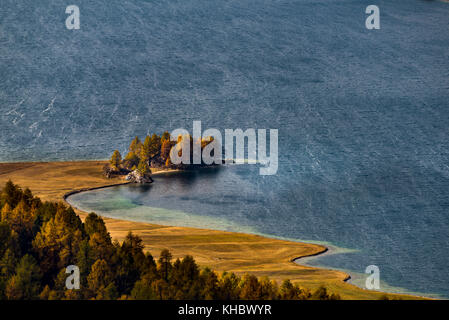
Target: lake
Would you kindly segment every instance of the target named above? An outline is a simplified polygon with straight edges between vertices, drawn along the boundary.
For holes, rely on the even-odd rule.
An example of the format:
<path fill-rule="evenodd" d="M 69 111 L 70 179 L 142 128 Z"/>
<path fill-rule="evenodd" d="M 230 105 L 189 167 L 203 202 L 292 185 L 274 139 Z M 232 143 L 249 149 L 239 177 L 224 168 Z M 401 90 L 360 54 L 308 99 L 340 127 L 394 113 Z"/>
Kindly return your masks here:
<path fill-rule="evenodd" d="M 123 186 L 74 195 L 69 200 L 76 206 L 110 216 L 142 221 L 249 232 L 291 239 L 317 241 L 348 250 L 314 259 L 309 263 L 361 273 L 372 263 L 380 267 L 382 281 L 403 291 L 438 295 L 449 298 L 449 194 L 449 4 L 437 1 L 377 1 L 381 14 L 381 30 L 366 30 L 365 25 L 367 1 L 331 0 L 230 0 L 94 1 L 78 0 L 81 22 L 79 30 L 66 30 L 65 5 L 55 1 L 3 0 L 0 14 L 0 161 L 19 161 L 105 159 L 117 148 L 124 154 L 132 137 L 184 127 L 190 131 L 193 120 L 201 120 L 204 128 L 279 129 L 279 170 L 275 176 L 260 176 L 257 166 L 224 166 L 220 168 L 167 176 L 156 176 L 152 186 Z"/>

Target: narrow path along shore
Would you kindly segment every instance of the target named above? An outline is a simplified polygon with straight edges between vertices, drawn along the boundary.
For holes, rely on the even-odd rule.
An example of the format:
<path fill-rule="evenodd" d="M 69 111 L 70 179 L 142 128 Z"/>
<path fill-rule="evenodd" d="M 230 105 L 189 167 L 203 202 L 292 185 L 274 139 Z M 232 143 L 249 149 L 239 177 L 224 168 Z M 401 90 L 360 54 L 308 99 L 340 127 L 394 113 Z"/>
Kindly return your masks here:
<path fill-rule="evenodd" d="M 267 276 L 279 282 L 287 278 L 311 289 L 324 285 L 332 292 L 336 292 L 344 299 L 378 299 L 386 294 L 389 298 L 420 299 L 420 297 L 371 291 L 362 289 L 346 282 L 349 276 L 344 272 L 300 265 L 295 262 L 296 259 L 323 253 L 328 249 L 320 245 L 275 239 L 249 234 L 193 228 L 168 226 L 114 219 L 103 217 L 112 238 L 121 242 L 129 231 L 139 235 L 144 240 L 145 248 L 157 258 L 162 249 L 169 249 L 175 259 L 191 254 L 202 267 L 209 267 L 217 271 L 228 271 L 240 274 L 249 273 L 259 276 Z M 102 174 L 102 168 L 106 161 L 74 161 L 68 162 L 0 163 L 0 187 L 10 179 L 23 188 L 28 187 L 34 194 L 47 201 L 64 201 L 69 195 L 79 192 L 128 183 L 121 178 L 106 179 Z M 75 209 L 83 220 L 86 216 L 86 212 Z"/>

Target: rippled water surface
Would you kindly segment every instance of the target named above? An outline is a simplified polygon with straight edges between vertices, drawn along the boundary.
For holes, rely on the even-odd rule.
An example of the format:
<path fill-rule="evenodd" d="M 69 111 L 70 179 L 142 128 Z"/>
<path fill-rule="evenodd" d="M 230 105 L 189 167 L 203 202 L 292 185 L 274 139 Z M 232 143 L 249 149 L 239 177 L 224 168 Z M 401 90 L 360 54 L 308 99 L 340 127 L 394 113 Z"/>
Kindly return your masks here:
<path fill-rule="evenodd" d="M 341 0 L 240 1 L 196 0 L 169 1 L 119 0 L 77 1 L 81 14 L 81 30 L 65 29 L 65 4 L 56 1 L 2 0 L 0 11 L 0 161 L 91 159 L 107 158 L 116 147 L 124 153 L 133 136 L 183 127 L 190 129 L 193 120 L 201 120 L 204 128 L 279 128 L 279 170 L 276 176 L 259 176 L 256 166 L 231 166 L 199 172 L 156 177 L 152 186 L 124 186 L 76 195 L 70 198 L 71 203 L 90 211 L 136 220 L 251 232 L 295 239 L 322 241 L 353 250 L 348 253 L 324 256 L 313 263 L 361 273 L 370 263 L 380 266 L 382 281 L 410 292 L 436 293 L 449 298 L 449 195 L 449 4 L 436 1 L 376 1 L 381 10 L 381 31 L 365 30 L 365 8 L 372 2 Z"/>

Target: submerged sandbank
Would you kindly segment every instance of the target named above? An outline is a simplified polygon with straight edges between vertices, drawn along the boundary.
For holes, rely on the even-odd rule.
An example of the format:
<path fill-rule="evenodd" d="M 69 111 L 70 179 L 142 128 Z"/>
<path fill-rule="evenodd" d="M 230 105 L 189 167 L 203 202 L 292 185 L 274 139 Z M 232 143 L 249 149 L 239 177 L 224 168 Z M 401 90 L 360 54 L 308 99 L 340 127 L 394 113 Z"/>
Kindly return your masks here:
<path fill-rule="evenodd" d="M 300 265 L 292 262 L 295 258 L 308 256 L 324 251 L 325 247 L 320 245 L 275 239 L 250 234 L 194 228 L 164 226 L 148 223 L 135 222 L 118 219 L 105 218 L 106 225 L 112 237 L 120 241 L 125 237 L 128 231 L 132 231 L 142 237 L 146 249 L 156 256 L 163 249 L 167 248 L 172 252 L 174 258 L 182 257 L 188 254 L 193 255 L 200 265 L 210 267 L 218 271 L 229 271 L 241 274 L 248 272 L 260 276 L 267 276 L 278 281 L 289 279 L 311 289 L 324 285 L 334 292 L 339 293 L 343 299 L 378 299 L 386 293 L 364 290 L 344 281 L 349 276 L 344 272 Z M 101 169 L 105 161 L 75 161 L 71 162 L 26 163 L 12 163 L 0 164 L 0 185 L 10 179 L 23 187 L 28 187 L 38 196 L 44 200 L 53 201 L 60 201 L 69 193 L 76 191 L 109 186 L 125 183 L 121 178 L 106 179 L 102 176 Z M 391 297 L 407 299 L 415 299 L 420 297 L 405 295 L 387 295 Z M 77 210 L 81 217 L 85 217 L 87 213 Z"/>

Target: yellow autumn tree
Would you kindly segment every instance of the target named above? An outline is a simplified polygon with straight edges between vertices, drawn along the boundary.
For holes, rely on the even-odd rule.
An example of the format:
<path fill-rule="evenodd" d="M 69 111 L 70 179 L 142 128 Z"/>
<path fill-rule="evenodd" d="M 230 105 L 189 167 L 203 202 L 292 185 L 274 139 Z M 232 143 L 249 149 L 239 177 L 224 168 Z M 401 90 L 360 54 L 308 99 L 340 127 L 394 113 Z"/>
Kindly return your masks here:
<path fill-rule="evenodd" d="M 122 162 L 122 158 L 120 152 L 117 150 L 115 150 L 112 155 L 110 161 L 111 166 L 116 170 L 118 170 Z"/>

